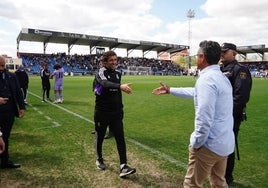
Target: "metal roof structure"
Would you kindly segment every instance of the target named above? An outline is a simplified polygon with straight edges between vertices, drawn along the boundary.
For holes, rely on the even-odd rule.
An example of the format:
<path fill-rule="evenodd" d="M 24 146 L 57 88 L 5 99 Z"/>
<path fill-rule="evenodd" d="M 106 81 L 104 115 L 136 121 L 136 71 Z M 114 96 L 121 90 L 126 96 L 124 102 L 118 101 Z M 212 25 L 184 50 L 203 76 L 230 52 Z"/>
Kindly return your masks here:
<path fill-rule="evenodd" d="M 247 55 L 248 54 L 253 53 L 257 53 L 262 59 L 262 61 L 264 57 L 264 53 L 267 53 L 268 52 L 268 48 L 266 48 L 264 44 L 262 44 L 260 45 L 244 46 L 238 46 L 237 49 L 238 54 L 243 56 L 245 60 Z"/>
<path fill-rule="evenodd" d="M 19 52 L 19 47 L 20 41 L 39 42 L 43 42 L 43 51 L 45 55 L 46 49 L 48 43 L 57 43 L 64 44 L 68 45 L 68 54 L 70 54 L 70 51 L 73 45 L 84 45 L 90 47 L 90 55 L 96 49 L 100 47 L 107 47 L 111 50 L 118 48 L 122 48 L 127 50 L 127 56 L 134 50 L 141 50 L 144 57 L 148 52 L 152 51 L 156 51 L 158 56 L 159 55 L 164 52 L 172 53 L 176 53 L 184 50 L 188 50 L 189 46 L 184 45 L 172 44 L 156 42 L 147 41 L 129 40 L 110 37 L 98 36 L 82 34 L 61 32 L 36 29 L 22 28 L 17 38 L 17 52 Z"/>

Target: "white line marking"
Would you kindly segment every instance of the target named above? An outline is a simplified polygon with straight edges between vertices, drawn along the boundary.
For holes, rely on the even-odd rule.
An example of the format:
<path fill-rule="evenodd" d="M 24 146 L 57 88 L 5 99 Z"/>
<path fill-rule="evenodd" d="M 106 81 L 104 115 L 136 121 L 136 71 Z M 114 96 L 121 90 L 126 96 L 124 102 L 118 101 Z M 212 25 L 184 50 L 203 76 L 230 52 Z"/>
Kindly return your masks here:
<path fill-rule="evenodd" d="M 43 112 L 42 112 L 38 110 L 37 112 L 41 115 L 43 115 Z"/>
<path fill-rule="evenodd" d="M 139 142 L 133 139 L 126 137 L 126 140 L 148 151 L 154 154 L 155 154 L 161 158 L 162 158 L 184 169 L 187 169 L 187 165 L 181 161 L 179 160 L 177 160 L 170 156 L 166 154 L 154 149 Z M 88 119 L 76 113 L 64 108 L 61 106 L 54 104 L 50 102 L 47 102 L 50 104 L 64 111 L 73 115 L 90 123 L 94 125 L 94 121 Z M 41 97 L 29 91 L 28 92 L 28 93 L 40 99 L 41 99 Z M 56 127 L 55 125 L 54 127 Z M 44 128 L 46 128 L 45 126 Z"/>
<path fill-rule="evenodd" d="M 58 123 L 58 122 L 53 121 L 54 127 L 62 126 Z"/>
<path fill-rule="evenodd" d="M 48 103 L 66 112 L 75 116 L 88 122 L 94 124 L 94 122 L 80 115 L 69 110 L 64 108 L 61 106 L 48 101 L 47 103 Z M 27 92 L 30 94 L 40 99 L 41 99 L 41 97 L 31 92 Z"/>
<path fill-rule="evenodd" d="M 61 126 L 58 122 L 53 121 L 52 123 L 54 124 L 51 126 L 47 126 L 33 129 L 36 130 L 45 129 L 49 128 L 53 128 Z M 35 111 L 40 114 L 43 115 L 44 113 L 37 108 L 32 106 L 30 103 L 29 106 L 33 107 L 34 111 Z M 52 121 L 52 119 L 48 116 L 44 116 L 48 121 Z"/>
<path fill-rule="evenodd" d="M 43 116 L 48 120 L 53 120 L 48 116 Z"/>
<path fill-rule="evenodd" d="M 172 157 L 166 154 L 154 149 L 139 142 L 133 139 L 129 138 L 126 137 L 127 140 L 132 143 L 138 146 L 139 146 L 144 149 L 151 152 L 151 153 L 155 154 L 164 159 L 170 162 L 175 164 L 176 165 L 185 169 L 187 169 L 187 165 L 180 161 L 175 159 Z"/>
<path fill-rule="evenodd" d="M 52 126 L 49 126 L 37 128 L 33 129 L 35 130 L 48 129 L 57 127 L 61 126 L 59 123 L 55 122 L 54 121 Z"/>

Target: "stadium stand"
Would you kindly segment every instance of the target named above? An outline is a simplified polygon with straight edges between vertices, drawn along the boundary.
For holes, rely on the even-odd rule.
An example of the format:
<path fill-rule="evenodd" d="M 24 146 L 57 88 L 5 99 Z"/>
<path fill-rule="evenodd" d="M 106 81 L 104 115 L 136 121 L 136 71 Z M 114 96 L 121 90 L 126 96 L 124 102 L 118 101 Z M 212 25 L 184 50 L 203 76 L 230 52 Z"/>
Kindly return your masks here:
<path fill-rule="evenodd" d="M 82 34 L 61 32 L 36 29 L 26 28 L 22 28 L 17 38 L 17 52 L 19 52 L 20 45 L 20 41 L 37 42 L 43 43 L 43 54 L 46 54 L 46 48 L 49 43 L 55 43 L 66 44 L 68 47 L 68 56 L 71 50 L 74 45 L 80 45 L 89 46 L 90 50 L 90 55 L 95 50 L 97 54 L 103 52 L 104 47 L 108 47 L 111 51 L 117 48 L 127 49 L 127 58 L 133 50 L 141 50 L 144 58 L 148 52 L 153 51 L 157 52 L 157 54 L 159 57 L 162 53 L 167 52 L 171 54 L 177 53 L 181 51 L 189 49 L 189 46 L 175 44 L 146 41 L 130 40 L 101 36 L 97 36 Z"/>
<path fill-rule="evenodd" d="M 39 74 L 42 66 L 46 62 L 48 62 L 50 71 L 53 71 L 53 67 L 55 63 L 61 64 L 64 68 L 65 72 L 69 75 L 73 74 L 76 75 L 90 75 L 94 74 L 99 67 L 99 61 L 100 55 L 76 55 L 78 54 L 72 55 L 67 55 L 64 53 L 50 54 L 50 55 L 27 53 L 18 53 L 19 57 L 22 58 L 22 64 L 30 73 L 35 74 Z M 118 57 L 118 68 L 122 73 L 124 75 L 182 75 L 183 69 L 169 60 L 162 60 L 143 58 L 136 58 Z"/>
<path fill-rule="evenodd" d="M 22 62 L 29 72 L 33 74 L 39 74 L 40 68 L 44 62 L 49 62 L 51 71 L 54 64 L 59 63 L 64 67 L 66 74 L 91 75 L 98 69 L 99 63 L 99 58 L 106 48 L 113 50 L 117 48 L 123 48 L 127 50 L 127 57 L 119 57 L 119 64 L 118 69 L 125 75 L 187 75 L 188 69 L 180 67 L 170 60 L 150 59 L 144 57 L 148 52 L 153 51 L 157 52 L 157 57 L 162 57 L 160 56 L 167 53 L 169 57 L 173 57 L 179 54 L 188 56 L 188 52 L 189 46 L 156 42 L 146 41 L 128 40 L 116 38 L 100 36 L 52 31 L 26 28 L 22 28 L 17 38 L 17 53 L 19 58 L 22 58 Z M 238 53 L 241 58 L 239 62 L 249 67 L 253 77 L 267 77 L 268 61 L 265 61 L 264 57 L 268 50 L 264 45 L 255 45 L 251 46 L 237 46 Z M 43 54 L 24 53 L 19 51 L 20 41 L 37 42 L 43 43 Z M 68 54 L 64 53 L 46 54 L 46 48 L 49 43 L 59 43 L 68 45 Z M 90 55 L 69 55 L 73 45 L 82 45 L 89 46 L 90 50 Z M 129 54 L 134 50 L 141 50 L 143 55 L 139 58 L 129 58 Z M 247 55 L 253 53 L 258 54 L 261 60 L 257 61 L 251 61 L 247 59 Z"/>

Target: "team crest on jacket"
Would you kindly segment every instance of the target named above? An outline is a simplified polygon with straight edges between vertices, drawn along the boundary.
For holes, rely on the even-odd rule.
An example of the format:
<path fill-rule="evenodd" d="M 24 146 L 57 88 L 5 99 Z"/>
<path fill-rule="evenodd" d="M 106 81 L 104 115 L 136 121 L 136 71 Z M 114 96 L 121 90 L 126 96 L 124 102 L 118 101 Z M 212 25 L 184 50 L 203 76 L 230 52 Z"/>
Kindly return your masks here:
<path fill-rule="evenodd" d="M 222 73 L 227 77 L 230 77 L 232 74 L 233 73 L 229 71 L 227 72 Z"/>
<path fill-rule="evenodd" d="M 246 79 L 247 77 L 247 76 L 246 72 L 242 71 L 240 73 L 240 78 L 242 79 Z"/>

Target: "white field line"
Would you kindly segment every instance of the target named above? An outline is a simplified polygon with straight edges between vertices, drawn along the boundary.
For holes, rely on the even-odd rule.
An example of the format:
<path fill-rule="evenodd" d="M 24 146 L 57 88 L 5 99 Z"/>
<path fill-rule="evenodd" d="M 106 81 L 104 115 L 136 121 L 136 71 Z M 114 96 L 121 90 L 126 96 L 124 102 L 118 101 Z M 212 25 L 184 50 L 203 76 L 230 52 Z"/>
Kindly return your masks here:
<path fill-rule="evenodd" d="M 36 128 L 33 130 L 37 130 L 44 129 L 53 128 L 61 126 L 58 122 L 53 121 L 52 124 L 54 125 L 42 127 Z M 33 107 L 34 110 L 38 113 L 42 115 L 43 115 L 43 111 L 42 113 L 38 108 L 34 107 L 30 104 L 29 105 L 29 106 Z M 44 116 L 48 121 L 52 121 L 52 119 L 48 116 Z"/>
<path fill-rule="evenodd" d="M 131 138 L 126 137 L 126 140 L 148 151 L 151 153 L 155 154 L 161 158 L 164 159 L 169 162 L 175 164 L 175 165 L 180 167 L 184 169 L 187 169 L 187 164 L 186 164 L 179 160 L 175 159 L 172 157 L 166 154 L 154 149 L 139 142 Z M 64 111 L 77 117 L 90 123 L 94 125 L 94 121 L 91 120 L 67 109 L 59 105 L 55 104 L 51 102 L 47 102 L 50 104 Z M 32 95 L 41 100 L 41 97 L 29 91 L 27 92 Z M 58 127 L 54 125 L 53 127 Z M 58 126 L 60 126 L 59 124 Z"/>
<path fill-rule="evenodd" d="M 80 115 L 69 110 L 64 108 L 61 106 L 48 101 L 46 102 L 66 112 L 75 116 L 88 122 L 94 124 L 94 123 L 93 121 L 86 118 Z M 27 92 L 30 94 L 40 99 L 41 101 L 41 97 L 31 92 Z"/>

